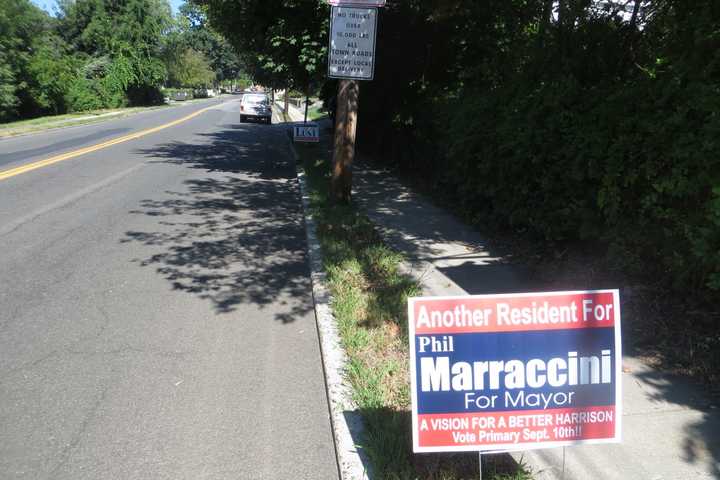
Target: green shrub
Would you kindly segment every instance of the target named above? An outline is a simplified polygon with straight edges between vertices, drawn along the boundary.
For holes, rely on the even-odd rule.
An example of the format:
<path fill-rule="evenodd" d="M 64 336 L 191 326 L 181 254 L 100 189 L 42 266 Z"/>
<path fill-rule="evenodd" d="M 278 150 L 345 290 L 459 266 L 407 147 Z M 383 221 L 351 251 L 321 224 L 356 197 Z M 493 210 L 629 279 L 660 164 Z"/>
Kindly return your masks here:
<path fill-rule="evenodd" d="M 145 106 L 150 105 L 159 105 L 164 103 L 164 94 L 158 87 L 146 85 L 141 86 L 134 86 L 129 88 L 127 92 L 128 103 L 131 105 Z"/>
<path fill-rule="evenodd" d="M 71 112 L 77 112 L 102 109 L 110 106 L 107 100 L 107 93 L 103 91 L 102 82 L 95 81 L 82 78 L 78 78 L 71 86 L 66 96 L 66 101 Z"/>
<path fill-rule="evenodd" d="M 190 99 L 194 98 L 194 94 L 192 89 L 174 88 L 164 88 L 162 91 L 163 97 L 167 97 L 172 99 L 172 97 L 175 93 L 179 93 L 182 92 L 187 93 L 188 97 L 188 99 Z"/>
<path fill-rule="evenodd" d="M 5 60 L 5 53 L 0 50 L 0 122 L 9 121 L 15 116 L 15 110 L 19 101 L 16 95 L 15 77 L 10 67 Z"/>
<path fill-rule="evenodd" d="M 32 80 L 29 86 L 30 93 L 34 100 L 41 109 L 48 113 L 59 114 L 65 113 L 69 110 L 66 101 L 66 95 L 77 78 L 77 63 L 74 57 L 67 55 L 62 47 L 58 49 L 58 44 L 61 44 L 60 40 L 50 35 L 39 40 L 28 65 L 28 72 Z"/>
<path fill-rule="evenodd" d="M 620 258 L 619 263 L 630 269 L 667 275 L 676 286 L 697 288 L 707 286 L 720 290 L 720 150 L 719 81 L 686 82 L 669 75 L 652 78 L 642 78 L 630 83 L 610 85 L 591 94 L 571 77 L 529 88 L 529 83 L 487 94 L 483 92 L 465 97 L 453 109 L 444 176 L 441 183 L 465 215 L 492 220 L 534 233 L 549 242 L 582 239 L 604 241 Z"/>

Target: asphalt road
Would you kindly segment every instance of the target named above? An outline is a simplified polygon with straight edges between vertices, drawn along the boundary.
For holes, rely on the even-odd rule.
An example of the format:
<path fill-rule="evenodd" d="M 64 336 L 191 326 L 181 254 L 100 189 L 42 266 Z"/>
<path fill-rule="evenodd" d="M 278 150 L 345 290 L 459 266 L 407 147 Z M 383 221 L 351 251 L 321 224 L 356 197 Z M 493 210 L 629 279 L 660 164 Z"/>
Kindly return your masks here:
<path fill-rule="evenodd" d="M 338 479 L 305 254 L 306 248 L 293 164 L 284 141 L 282 125 L 238 124 L 238 98 L 234 98 L 139 114 L 98 124 L 0 141 L 0 171 L 168 122 L 210 105 L 214 107 L 179 125 L 0 181 L 0 414 L 0 479 Z"/>

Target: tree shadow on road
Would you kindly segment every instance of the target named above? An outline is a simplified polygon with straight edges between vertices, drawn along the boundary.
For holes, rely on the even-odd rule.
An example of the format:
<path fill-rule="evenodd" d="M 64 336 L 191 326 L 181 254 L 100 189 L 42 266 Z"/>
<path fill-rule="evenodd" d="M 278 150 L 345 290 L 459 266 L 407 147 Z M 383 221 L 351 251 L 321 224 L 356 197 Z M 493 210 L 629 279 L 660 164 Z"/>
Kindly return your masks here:
<path fill-rule="evenodd" d="M 277 320 L 288 323 L 312 310 L 311 289 L 306 261 L 306 246 L 293 164 L 286 149 L 282 131 L 277 128 L 257 126 L 238 127 L 228 126 L 218 131 L 196 136 L 192 142 L 173 142 L 138 152 L 158 163 L 183 167 L 205 173 L 189 172 L 178 190 L 159 193 L 156 198 L 143 200 L 134 214 L 157 218 L 153 231 L 128 231 L 122 241 L 140 243 L 155 253 L 136 261 L 143 267 L 153 267 L 171 283 L 174 289 L 196 295 L 212 303 L 217 313 L 234 312 L 241 304 L 253 304 L 272 309 Z"/>

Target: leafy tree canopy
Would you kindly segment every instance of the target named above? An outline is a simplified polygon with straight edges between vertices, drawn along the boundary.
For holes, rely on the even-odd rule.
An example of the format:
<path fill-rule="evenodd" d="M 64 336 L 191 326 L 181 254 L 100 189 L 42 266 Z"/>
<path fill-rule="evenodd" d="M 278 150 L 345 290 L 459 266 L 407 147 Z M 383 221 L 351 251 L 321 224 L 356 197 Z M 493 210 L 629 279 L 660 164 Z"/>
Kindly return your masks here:
<path fill-rule="evenodd" d="M 34 111 L 36 107 L 30 95 L 29 90 L 33 82 L 29 70 L 35 44 L 40 41 L 42 36 L 51 24 L 51 19 L 47 14 L 35 6 L 28 0 L 0 0 L 0 121 L 8 120 L 21 113 Z"/>
<path fill-rule="evenodd" d="M 310 85 L 323 79 L 326 71 L 327 37 L 329 10 L 324 2 L 316 0 L 238 0 L 230 2 L 222 0 L 196 0 L 192 2 L 205 9 L 212 26 L 223 34 L 235 48 L 257 82 L 270 86 L 281 86 L 304 90 Z"/>
<path fill-rule="evenodd" d="M 212 29 L 204 9 L 192 4 L 186 3 L 181 6 L 172 28 L 165 37 L 164 56 L 166 63 L 179 62 L 181 57 L 189 49 L 202 54 L 209 63 L 209 67 L 213 73 L 213 82 L 220 82 L 227 79 L 235 79 L 243 69 L 239 59 L 231 45 L 218 33 Z M 174 79 L 168 78 L 171 84 L 175 83 Z"/>
<path fill-rule="evenodd" d="M 168 85 L 172 87 L 206 87 L 211 85 L 215 79 L 215 74 L 211 69 L 208 61 L 203 54 L 188 47 L 187 49 L 174 53 L 171 59 L 167 59 L 168 81 Z"/>

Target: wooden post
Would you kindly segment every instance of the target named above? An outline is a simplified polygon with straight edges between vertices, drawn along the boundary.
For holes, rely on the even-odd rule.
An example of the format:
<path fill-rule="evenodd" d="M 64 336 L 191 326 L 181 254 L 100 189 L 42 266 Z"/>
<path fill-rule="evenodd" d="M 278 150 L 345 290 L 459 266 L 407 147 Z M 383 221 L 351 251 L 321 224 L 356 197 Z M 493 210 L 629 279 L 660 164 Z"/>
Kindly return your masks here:
<path fill-rule="evenodd" d="M 286 87 L 284 95 L 284 108 L 283 113 L 287 116 L 289 112 L 289 89 L 290 88 Z"/>
<path fill-rule="evenodd" d="M 352 179 L 352 164 L 354 159 L 359 93 L 359 83 L 355 80 L 341 80 L 338 87 L 336 121 L 334 136 L 334 150 L 332 170 L 331 191 L 332 200 L 338 203 L 350 203 L 351 199 Z"/>

